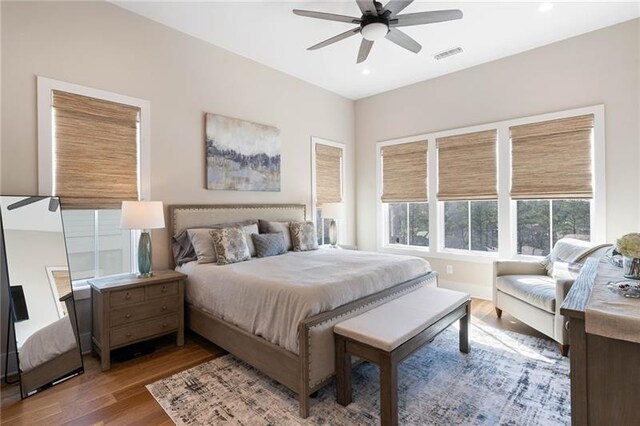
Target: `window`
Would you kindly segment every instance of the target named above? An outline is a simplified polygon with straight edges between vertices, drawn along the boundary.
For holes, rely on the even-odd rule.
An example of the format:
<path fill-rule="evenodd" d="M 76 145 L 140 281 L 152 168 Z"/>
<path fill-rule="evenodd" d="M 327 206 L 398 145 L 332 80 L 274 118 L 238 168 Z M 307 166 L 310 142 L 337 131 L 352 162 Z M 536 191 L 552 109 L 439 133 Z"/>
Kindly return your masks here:
<path fill-rule="evenodd" d="M 479 262 L 490 262 L 492 257 L 546 256 L 559 239 L 566 237 L 600 242 L 606 238 L 605 215 L 604 107 L 600 105 L 561 112 L 508 120 L 460 129 L 442 131 L 378 143 L 378 166 L 377 170 L 379 202 L 378 244 L 380 249 L 414 248 L 437 258 L 464 258 Z M 415 208 L 423 209 L 419 215 Z"/>
<path fill-rule="evenodd" d="M 39 77 L 38 81 L 40 194 L 60 196 L 67 243 L 70 273 L 75 286 L 89 278 L 132 272 L 135 268 L 134 244 L 138 233 L 120 229 L 120 208 L 123 200 L 136 200 L 148 191 L 147 167 L 143 168 L 142 156 L 148 153 L 146 124 L 142 126 L 142 116 L 148 117 L 148 102 L 123 96 Z"/>
<path fill-rule="evenodd" d="M 428 203 L 388 203 L 388 244 L 397 245 L 420 246 L 425 247 L 429 247 L 429 214 Z"/>
<path fill-rule="evenodd" d="M 548 255 L 554 244 L 563 237 L 569 237 L 588 241 L 591 239 L 590 218 L 591 200 L 517 200 L 517 254 L 521 255 L 544 256 Z"/>
<path fill-rule="evenodd" d="M 344 144 L 313 138 L 312 143 L 313 158 L 312 165 L 313 171 L 312 176 L 314 192 L 313 203 L 316 212 L 315 219 L 317 236 L 319 245 L 330 244 L 330 225 L 332 220 L 336 221 L 338 232 L 338 242 L 341 238 L 341 235 L 344 231 L 343 173 L 344 165 Z"/>
<path fill-rule="evenodd" d="M 498 252 L 497 155 L 497 130 L 488 130 L 480 132 L 457 134 L 437 139 L 438 157 L 438 199 L 444 202 L 444 248 L 449 249 L 488 252 Z"/>

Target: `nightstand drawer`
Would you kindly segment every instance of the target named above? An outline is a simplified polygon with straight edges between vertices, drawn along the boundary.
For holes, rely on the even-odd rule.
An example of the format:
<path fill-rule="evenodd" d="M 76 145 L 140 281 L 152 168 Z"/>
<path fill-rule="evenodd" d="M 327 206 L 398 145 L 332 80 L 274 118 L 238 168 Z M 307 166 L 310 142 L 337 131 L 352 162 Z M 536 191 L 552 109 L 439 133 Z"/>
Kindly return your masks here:
<path fill-rule="evenodd" d="M 174 297 L 167 297 L 169 298 L 155 299 L 147 303 L 113 310 L 112 309 L 110 316 L 110 323 L 111 327 L 117 326 L 171 313 L 177 312 L 179 308 L 178 300 Z"/>
<path fill-rule="evenodd" d="M 171 282 L 169 283 L 158 284 L 146 286 L 147 298 L 150 299 L 178 294 L 178 282 Z"/>
<path fill-rule="evenodd" d="M 115 308 L 132 304 L 138 303 L 144 301 L 145 297 L 145 288 L 134 288 L 136 289 L 124 290 L 120 290 L 111 292 L 110 297 L 110 305 L 112 309 Z"/>
<path fill-rule="evenodd" d="M 111 346 L 113 347 L 132 343 L 138 340 L 153 336 L 171 332 L 177 330 L 179 322 L 178 315 L 170 315 L 172 316 L 161 317 L 120 328 L 111 330 L 110 333 Z"/>

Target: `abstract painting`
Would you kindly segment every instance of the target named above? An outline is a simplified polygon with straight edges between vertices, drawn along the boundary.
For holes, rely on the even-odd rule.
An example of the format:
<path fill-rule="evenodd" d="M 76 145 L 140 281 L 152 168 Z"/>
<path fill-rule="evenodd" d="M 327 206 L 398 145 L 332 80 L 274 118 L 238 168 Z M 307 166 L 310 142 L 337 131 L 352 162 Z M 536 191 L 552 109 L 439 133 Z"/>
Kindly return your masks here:
<path fill-rule="evenodd" d="M 207 189 L 216 190 L 259 191 L 280 192 L 280 174 L 281 163 L 279 133 L 279 129 L 269 126 L 209 113 L 206 116 L 207 180 Z"/>

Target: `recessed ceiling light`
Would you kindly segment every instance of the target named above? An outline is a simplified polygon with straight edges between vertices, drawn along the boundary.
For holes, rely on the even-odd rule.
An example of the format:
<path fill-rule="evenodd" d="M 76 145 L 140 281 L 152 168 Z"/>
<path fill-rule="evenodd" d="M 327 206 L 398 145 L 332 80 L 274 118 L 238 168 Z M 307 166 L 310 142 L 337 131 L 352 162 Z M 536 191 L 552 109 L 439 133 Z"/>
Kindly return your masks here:
<path fill-rule="evenodd" d="M 546 3 L 542 3 L 539 7 L 539 11 L 545 13 L 543 12 L 547 12 L 553 9 L 554 5 L 555 4 L 548 2 L 544 2 Z"/>
<path fill-rule="evenodd" d="M 361 71 L 363 75 L 369 75 L 371 71 L 370 70 L 365 68 L 366 69 L 364 69 Z"/>

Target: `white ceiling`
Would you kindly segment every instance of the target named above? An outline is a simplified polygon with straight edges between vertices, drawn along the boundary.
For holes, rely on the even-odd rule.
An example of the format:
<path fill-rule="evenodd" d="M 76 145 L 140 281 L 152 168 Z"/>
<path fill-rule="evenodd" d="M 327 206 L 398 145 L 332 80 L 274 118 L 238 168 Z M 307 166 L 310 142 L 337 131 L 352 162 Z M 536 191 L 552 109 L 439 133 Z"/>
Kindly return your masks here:
<path fill-rule="evenodd" d="M 151 1 L 115 2 L 120 6 L 143 16 L 351 99 L 357 99 L 446 74 L 638 17 L 640 13 L 640 2 L 554 2 L 551 10 L 544 12 L 539 11 L 542 2 L 436 2 L 416 1 L 401 13 L 409 13 L 442 9 L 461 9 L 464 14 L 463 20 L 403 28 L 405 32 L 417 40 L 424 47 L 419 54 L 413 54 L 386 40 L 376 42 L 366 62 L 355 64 L 361 36 L 357 35 L 317 51 L 306 51 L 307 47 L 354 27 L 350 24 L 319 20 L 293 15 L 291 9 L 298 8 L 355 16 L 361 16 L 355 1 L 319 1 L 278 2 L 263 0 L 259 1 L 159 2 Z M 464 53 L 439 61 L 433 60 L 433 54 L 461 45 Z M 366 69 L 370 71 L 367 76 L 361 72 Z"/>

